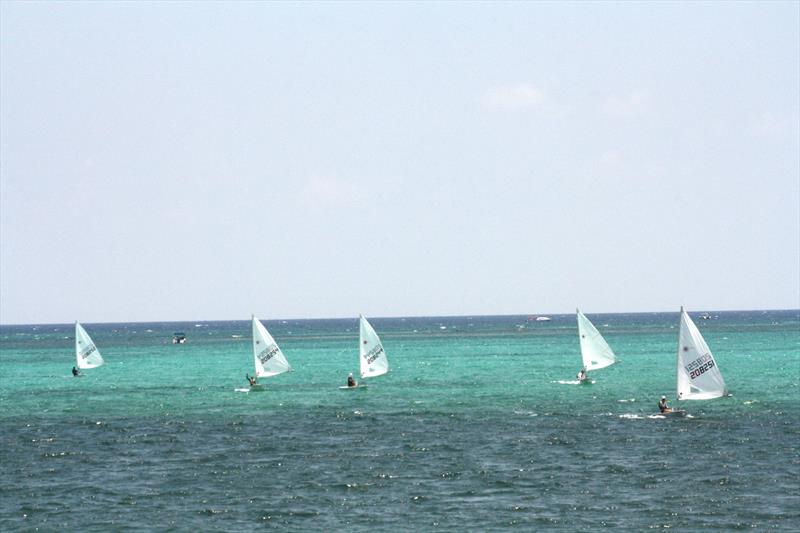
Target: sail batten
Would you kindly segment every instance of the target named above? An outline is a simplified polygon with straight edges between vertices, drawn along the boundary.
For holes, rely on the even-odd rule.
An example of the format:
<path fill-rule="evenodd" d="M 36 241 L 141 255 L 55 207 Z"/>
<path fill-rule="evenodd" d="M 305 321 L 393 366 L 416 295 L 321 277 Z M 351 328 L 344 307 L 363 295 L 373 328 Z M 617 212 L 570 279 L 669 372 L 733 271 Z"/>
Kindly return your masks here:
<path fill-rule="evenodd" d="M 587 317 L 578 309 L 576 310 L 582 358 L 584 367 L 587 371 L 600 369 L 614 364 L 616 359 L 613 351 L 609 346 L 603 337 Z"/>
<path fill-rule="evenodd" d="M 362 314 L 359 319 L 360 325 L 360 341 L 359 346 L 360 374 L 362 378 L 376 377 L 387 373 L 389 369 L 387 357 L 380 340 L 377 334 L 365 317 Z"/>
<path fill-rule="evenodd" d="M 76 322 L 75 327 L 76 355 L 77 367 L 81 369 L 88 369 L 95 368 L 104 364 L 104 361 L 99 351 L 91 338 L 80 323 Z"/>
<path fill-rule="evenodd" d="M 677 396 L 678 400 L 704 400 L 717 398 L 728 395 L 727 388 L 718 366 L 709 348 L 700 332 L 683 307 L 681 307 L 679 342 L 677 356 L 676 382 Z"/>
<path fill-rule="evenodd" d="M 272 377 L 286 372 L 291 371 L 291 367 L 278 345 L 260 321 L 253 315 L 252 320 L 253 351 L 255 371 L 257 377 Z"/>

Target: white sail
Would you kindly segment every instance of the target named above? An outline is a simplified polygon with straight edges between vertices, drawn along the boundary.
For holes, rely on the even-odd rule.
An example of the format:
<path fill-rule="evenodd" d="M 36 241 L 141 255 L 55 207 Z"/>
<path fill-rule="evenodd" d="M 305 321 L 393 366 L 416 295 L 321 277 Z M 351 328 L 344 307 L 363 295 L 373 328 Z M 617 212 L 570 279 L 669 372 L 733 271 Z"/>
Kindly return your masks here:
<path fill-rule="evenodd" d="M 585 370 L 594 370 L 603 368 L 614 364 L 615 360 L 615 355 L 595 326 L 576 308 L 582 359 Z"/>
<path fill-rule="evenodd" d="M 727 395 L 727 390 L 724 380 L 709 348 L 704 339 L 686 311 L 681 307 L 679 342 L 677 357 L 677 392 L 679 400 L 702 400 L 716 398 Z"/>
<path fill-rule="evenodd" d="M 75 327 L 76 355 L 77 367 L 81 369 L 88 369 L 97 367 L 103 365 L 104 361 L 99 351 L 88 334 L 80 324 L 76 322 Z"/>
<path fill-rule="evenodd" d="M 376 333 L 365 317 L 361 314 L 360 319 L 360 374 L 362 378 L 375 377 L 387 373 L 389 369 L 387 357 L 380 340 Z"/>
<path fill-rule="evenodd" d="M 253 354 L 254 356 L 255 372 L 257 377 L 269 377 L 278 375 L 292 370 L 287 360 L 275 341 L 260 321 L 253 315 L 252 320 Z"/>

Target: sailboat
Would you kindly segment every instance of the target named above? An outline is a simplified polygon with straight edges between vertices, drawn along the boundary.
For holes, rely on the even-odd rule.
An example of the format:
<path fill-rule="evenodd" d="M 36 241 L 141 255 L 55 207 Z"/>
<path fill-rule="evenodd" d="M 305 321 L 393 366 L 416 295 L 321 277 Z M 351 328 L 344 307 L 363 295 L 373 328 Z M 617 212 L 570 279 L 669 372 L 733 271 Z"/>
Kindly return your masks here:
<path fill-rule="evenodd" d="M 99 351 L 91 338 L 79 322 L 75 322 L 76 360 L 78 369 L 91 369 L 103 365 L 104 361 Z M 74 372 L 73 375 L 81 375 Z"/>
<path fill-rule="evenodd" d="M 706 342 L 687 312 L 681 306 L 679 341 L 677 353 L 676 376 L 676 386 L 677 400 L 705 400 L 728 396 L 728 390 L 718 366 Z M 671 409 L 659 414 L 682 416 L 687 412 L 681 409 Z"/>
<path fill-rule="evenodd" d="M 360 330 L 359 357 L 360 363 L 360 375 L 362 379 L 373 378 L 387 373 L 389 370 L 388 360 L 379 337 L 367 319 L 362 315 L 359 316 Z M 342 389 L 362 388 L 368 385 L 363 382 L 354 386 L 345 386 L 339 387 Z"/>
<path fill-rule="evenodd" d="M 275 341 L 260 321 L 253 314 L 252 320 L 253 356 L 254 356 L 255 378 L 250 386 L 250 391 L 261 391 L 265 390 L 265 384 L 255 382 L 259 378 L 273 377 L 293 370 Z"/>
<path fill-rule="evenodd" d="M 576 309 L 578 327 L 583 367 L 578 377 L 581 383 L 592 383 L 587 374 L 589 370 L 602 369 L 615 363 L 616 359 L 614 353 L 600 333 L 587 317 L 578 309 Z"/>

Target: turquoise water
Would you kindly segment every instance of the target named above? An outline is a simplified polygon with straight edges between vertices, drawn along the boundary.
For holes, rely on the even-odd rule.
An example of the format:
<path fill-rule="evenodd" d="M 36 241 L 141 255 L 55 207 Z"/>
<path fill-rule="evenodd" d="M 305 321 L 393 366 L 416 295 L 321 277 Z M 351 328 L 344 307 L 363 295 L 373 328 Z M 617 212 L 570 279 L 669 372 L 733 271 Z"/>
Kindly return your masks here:
<path fill-rule="evenodd" d="M 97 531 L 162 528 L 243 531 L 262 526 L 288 529 L 477 530 L 513 528 L 574 531 L 604 528 L 695 530 L 797 530 L 800 522 L 800 311 L 711 312 L 716 318 L 695 321 L 711 347 L 733 397 L 682 404 L 693 417 L 675 420 L 652 417 L 660 395 L 674 396 L 678 313 L 588 315 L 616 352 L 620 363 L 592 374 L 594 385 L 570 385 L 581 363 L 574 315 L 553 316 L 550 322 L 533 322 L 522 316 L 370 319 L 383 341 L 392 371 L 361 390 L 339 390 L 349 372 L 357 373 L 357 320 L 264 321 L 296 371 L 269 380 L 267 393 L 237 393 L 253 370 L 249 321 L 134 324 L 84 324 L 107 363 L 72 379 L 74 325 L 0 326 L 0 462 L 2 469 L 0 529 Z M 173 331 L 187 332 L 187 344 L 171 345 Z"/>

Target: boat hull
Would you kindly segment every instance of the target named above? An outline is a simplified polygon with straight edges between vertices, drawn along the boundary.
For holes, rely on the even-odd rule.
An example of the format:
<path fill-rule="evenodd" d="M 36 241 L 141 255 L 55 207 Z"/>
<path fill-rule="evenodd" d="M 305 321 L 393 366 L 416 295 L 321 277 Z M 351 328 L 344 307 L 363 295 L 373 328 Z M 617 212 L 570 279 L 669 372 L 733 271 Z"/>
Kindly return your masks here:
<path fill-rule="evenodd" d="M 687 412 L 681 409 L 670 409 L 669 411 L 661 412 L 655 414 L 655 416 L 661 416 L 669 418 L 678 418 L 686 416 Z"/>
<path fill-rule="evenodd" d="M 360 385 L 352 386 L 340 386 L 339 389 L 342 390 L 348 390 L 363 389 L 368 387 L 368 385 L 366 384 L 358 384 Z"/>
<path fill-rule="evenodd" d="M 261 392 L 266 391 L 266 385 L 264 384 L 254 384 L 249 387 L 250 392 Z"/>

